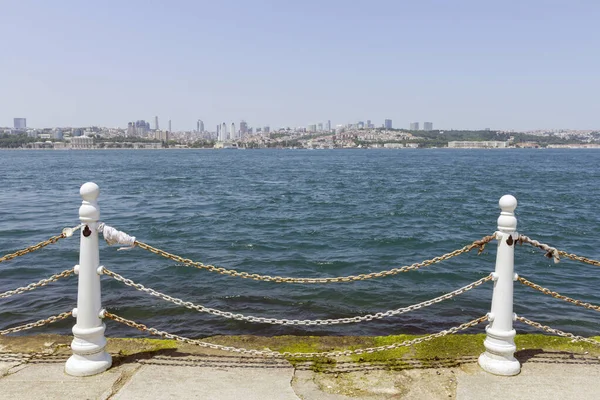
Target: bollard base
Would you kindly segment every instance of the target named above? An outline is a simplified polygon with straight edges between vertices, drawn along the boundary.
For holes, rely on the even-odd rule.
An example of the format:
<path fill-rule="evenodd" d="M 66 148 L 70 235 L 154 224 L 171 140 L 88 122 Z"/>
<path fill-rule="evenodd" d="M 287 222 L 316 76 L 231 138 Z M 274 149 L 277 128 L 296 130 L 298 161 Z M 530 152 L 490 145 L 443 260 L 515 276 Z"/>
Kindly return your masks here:
<path fill-rule="evenodd" d="M 513 357 L 507 358 L 501 356 L 495 355 L 488 352 L 483 352 L 478 359 L 478 363 L 483 370 L 489 373 L 497 375 L 506 376 L 512 376 L 520 374 L 520 362 Z"/>
<path fill-rule="evenodd" d="M 81 355 L 73 354 L 67 361 L 65 365 L 65 373 L 72 376 L 81 376 L 79 377 L 95 375 L 103 372 L 110 368 L 112 364 L 112 357 L 106 352 L 101 352 L 89 355 Z"/>

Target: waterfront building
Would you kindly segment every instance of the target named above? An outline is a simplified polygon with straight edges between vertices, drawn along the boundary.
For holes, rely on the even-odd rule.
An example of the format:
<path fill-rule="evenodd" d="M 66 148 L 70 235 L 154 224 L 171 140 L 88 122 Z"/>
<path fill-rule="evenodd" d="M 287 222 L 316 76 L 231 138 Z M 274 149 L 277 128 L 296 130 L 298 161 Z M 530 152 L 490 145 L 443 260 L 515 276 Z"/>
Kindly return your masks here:
<path fill-rule="evenodd" d="M 424 131 L 432 131 L 433 129 L 433 123 L 431 122 L 424 122 L 424 128 L 423 126 Z"/>
<path fill-rule="evenodd" d="M 387 129 L 392 129 L 392 120 L 390 119 L 385 119 L 384 124 L 384 128 Z"/>
<path fill-rule="evenodd" d="M 13 123 L 14 121 L 14 129 L 26 129 L 27 125 L 26 124 L 26 118 L 14 118 Z"/>
<path fill-rule="evenodd" d="M 419 129 L 419 122 L 412 122 L 414 123 L 410 123 L 410 130 L 414 131 L 418 131 Z"/>
<path fill-rule="evenodd" d="M 448 143 L 448 148 L 509 148 L 509 141 L 452 141 Z"/>
<path fill-rule="evenodd" d="M 92 149 L 94 146 L 94 141 L 92 137 L 82 136 L 78 137 L 73 137 L 71 140 L 71 148 L 74 149 Z"/>
<path fill-rule="evenodd" d="M 158 116 L 155 116 L 155 121 L 153 122 L 155 122 L 154 126 L 154 130 L 158 130 L 159 128 Z"/>

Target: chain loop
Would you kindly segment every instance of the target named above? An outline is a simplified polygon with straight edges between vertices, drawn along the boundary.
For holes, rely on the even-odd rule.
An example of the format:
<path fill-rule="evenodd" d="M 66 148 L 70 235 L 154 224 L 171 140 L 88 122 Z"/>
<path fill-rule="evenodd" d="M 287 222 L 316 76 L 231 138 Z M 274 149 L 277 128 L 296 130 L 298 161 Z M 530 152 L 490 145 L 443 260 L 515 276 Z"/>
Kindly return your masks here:
<path fill-rule="evenodd" d="M 0 294 L 0 299 L 10 297 L 17 294 L 21 294 L 25 292 L 33 290 L 37 288 L 45 286 L 50 283 L 59 280 L 59 279 L 68 277 L 74 273 L 74 269 L 69 269 L 57 274 L 53 275 L 48 278 L 46 278 L 34 283 L 32 283 L 24 287 L 20 287 L 13 290 L 10 290 Z"/>
<path fill-rule="evenodd" d="M 0 335 L 5 335 L 30 329 L 35 327 L 39 327 L 44 325 L 53 323 L 67 318 L 72 315 L 71 311 L 67 312 L 64 312 L 58 315 L 53 316 L 31 323 L 3 330 L 0 330 Z"/>
<path fill-rule="evenodd" d="M 552 334 L 573 339 L 575 341 L 581 341 L 595 345 L 600 345 L 600 341 L 595 340 L 593 339 L 580 336 L 569 333 L 543 325 L 537 322 L 532 321 L 524 317 L 518 316 L 517 315 L 516 320 L 517 320 L 531 326 Z"/>
<path fill-rule="evenodd" d="M 13 253 L 4 255 L 5 256 L 0 257 L 0 263 L 7 261 L 26 254 L 33 252 L 49 245 L 55 243 L 61 239 L 66 238 L 72 236 L 72 233 L 78 230 L 82 226 L 80 225 L 73 228 L 65 228 L 60 235 L 53 236 L 46 240 L 39 243 L 17 251 Z"/>
<path fill-rule="evenodd" d="M 371 353 L 388 350 L 392 350 L 401 347 L 407 347 L 458 332 L 475 326 L 487 320 L 487 316 L 483 316 L 460 325 L 437 333 L 394 344 L 367 348 L 339 351 L 330 351 L 303 353 L 281 352 L 266 350 L 253 350 L 210 343 L 173 334 L 153 328 L 150 328 L 145 325 L 124 318 L 106 311 L 106 317 L 120 323 L 157 336 L 207 348 L 257 356 L 272 357 L 287 357 L 302 358 L 325 357 L 337 357 Z"/>
<path fill-rule="evenodd" d="M 389 317 L 402 314 L 435 304 L 462 294 L 492 279 L 491 275 L 486 276 L 470 284 L 456 290 L 435 298 L 413 305 L 383 312 L 361 316 L 333 319 L 297 320 L 270 318 L 251 316 L 247 316 L 237 313 L 223 311 L 199 305 L 193 304 L 146 287 L 105 268 L 103 270 L 104 274 L 140 291 L 144 292 L 161 299 L 187 308 L 225 318 L 256 323 L 263 323 L 277 325 L 302 325 L 306 326 L 356 323 Z"/>
<path fill-rule="evenodd" d="M 597 311 L 600 311 L 600 306 L 595 305 L 571 298 L 560 294 L 547 288 L 543 287 L 532 282 L 528 280 L 521 276 L 519 276 L 518 281 L 527 286 L 537 290 L 543 293 L 551 296 L 555 298 L 560 299 L 573 304 Z"/>
<path fill-rule="evenodd" d="M 156 248 L 142 242 L 134 241 L 136 246 L 176 262 L 197 268 L 203 269 L 225 275 L 259 281 L 263 281 L 281 283 L 296 283 L 311 284 L 360 281 L 370 279 L 395 275 L 401 273 L 410 271 L 429 266 L 469 252 L 476 248 L 478 249 L 478 254 L 481 254 L 486 244 L 495 239 L 495 235 L 489 235 L 462 248 L 435 258 L 410 265 L 383 271 L 375 272 L 364 274 L 336 277 L 315 278 L 301 277 L 300 278 L 263 275 L 254 273 L 242 272 L 193 261 L 167 252 Z"/>

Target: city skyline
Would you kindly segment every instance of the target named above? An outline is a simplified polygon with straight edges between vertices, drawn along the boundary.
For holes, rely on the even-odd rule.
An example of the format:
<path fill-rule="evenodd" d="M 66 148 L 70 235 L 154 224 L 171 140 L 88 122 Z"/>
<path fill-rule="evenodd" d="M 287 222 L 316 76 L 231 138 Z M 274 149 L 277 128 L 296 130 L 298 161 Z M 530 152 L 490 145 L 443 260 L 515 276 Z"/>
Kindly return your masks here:
<path fill-rule="evenodd" d="M 172 118 L 174 130 L 192 130 L 199 117 L 209 126 L 242 118 L 257 126 L 303 126 L 329 120 L 344 123 L 369 118 L 374 121 L 393 120 L 395 126 L 404 127 L 412 121 L 434 121 L 438 128 L 520 130 L 545 129 L 599 129 L 595 95 L 600 89 L 600 56 L 595 50 L 600 44 L 595 27 L 600 4 L 596 2 L 541 1 L 492 3 L 469 1 L 377 2 L 357 4 L 338 1 L 273 4 L 235 1 L 212 3 L 180 1 L 175 5 L 151 5 L 136 0 L 117 6 L 104 3 L 9 3 L 3 6 L 4 23 L 0 27 L 0 35 L 7 38 L 0 67 L 0 126 L 11 126 L 14 117 L 27 117 L 29 126 L 121 126 L 134 115 L 150 121 L 158 114 L 164 122 Z M 215 62 L 233 56 L 236 63 Z M 130 18 L 142 10 L 144 18 Z"/>

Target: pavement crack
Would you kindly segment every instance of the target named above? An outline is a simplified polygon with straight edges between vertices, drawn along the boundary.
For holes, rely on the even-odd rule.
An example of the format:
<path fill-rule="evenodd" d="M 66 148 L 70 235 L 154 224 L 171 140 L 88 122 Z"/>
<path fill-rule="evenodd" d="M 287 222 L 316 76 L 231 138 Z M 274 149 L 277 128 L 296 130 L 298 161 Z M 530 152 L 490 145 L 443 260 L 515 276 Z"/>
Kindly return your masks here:
<path fill-rule="evenodd" d="M 125 384 L 131 380 L 131 379 L 143 365 L 137 365 L 129 369 L 124 370 L 120 375 L 115 381 L 112 386 L 108 395 L 104 400 L 110 400 L 123 388 Z"/>

